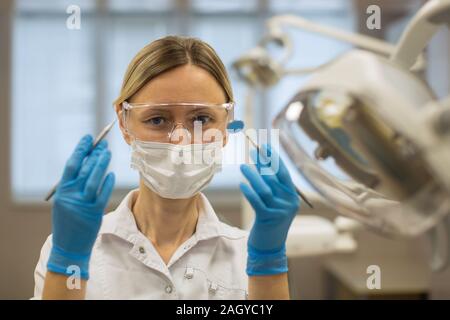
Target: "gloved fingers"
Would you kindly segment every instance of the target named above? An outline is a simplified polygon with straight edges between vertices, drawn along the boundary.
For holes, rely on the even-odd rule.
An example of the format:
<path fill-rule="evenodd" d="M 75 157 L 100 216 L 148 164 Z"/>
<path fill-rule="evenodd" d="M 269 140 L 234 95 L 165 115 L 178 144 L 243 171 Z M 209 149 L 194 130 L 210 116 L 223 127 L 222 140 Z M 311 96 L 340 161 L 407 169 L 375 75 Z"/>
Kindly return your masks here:
<path fill-rule="evenodd" d="M 105 207 L 112 193 L 114 187 L 115 181 L 115 176 L 113 172 L 109 172 L 106 176 L 101 188 L 99 194 L 97 198 L 97 204 L 102 205 L 100 206 Z"/>
<path fill-rule="evenodd" d="M 239 186 L 241 191 L 249 202 L 255 211 L 256 212 L 260 212 L 264 210 L 265 210 L 265 205 L 259 196 L 250 186 L 246 184 L 241 182 Z"/>
<path fill-rule="evenodd" d="M 297 213 L 298 210 L 300 205 L 300 201 L 298 198 L 288 199 L 282 199 L 278 198 L 274 200 L 275 204 L 273 205 L 277 206 L 273 209 L 278 210 L 282 209 L 281 210 L 288 215 L 292 215 Z"/>
<path fill-rule="evenodd" d="M 260 175 L 256 171 L 256 170 L 245 164 L 242 164 L 240 167 L 241 171 L 248 181 L 253 189 L 267 206 L 271 206 L 273 198 L 272 190 L 271 189 Z"/>
<path fill-rule="evenodd" d="M 99 157 L 106 148 L 107 146 L 107 142 L 103 140 L 95 147 L 95 148 L 87 158 L 83 164 L 79 174 L 77 178 L 82 180 L 87 179 L 90 174 L 94 168 L 96 164 Z M 83 186 L 84 188 L 84 183 Z"/>
<path fill-rule="evenodd" d="M 270 163 L 267 165 L 261 163 L 260 159 L 265 156 L 258 153 L 256 149 L 251 150 L 251 156 L 254 161 L 259 173 L 265 181 L 268 186 L 272 189 L 273 194 L 277 197 L 285 198 L 287 197 L 291 197 L 293 193 L 295 194 L 296 192 L 294 187 L 290 185 L 283 185 L 279 180 L 274 170 L 270 168 Z"/>
<path fill-rule="evenodd" d="M 255 166 L 258 170 L 260 173 L 264 168 L 264 172 L 268 174 L 265 174 L 270 177 L 277 179 L 275 175 L 275 171 L 271 169 L 270 165 L 271 163 L 270 159 L 266 159 L 266 155 L 259 153 L 258 153 L 257 149 L 252 149 L 250 152 L 251 157 L 255 163 Z"/>
<path fill-rule="evenodd" d="M 273 187 L 273 186 L 278 183 L 278 179 L 276 176 L 275 172 L 270 167 L 270 163 L 267 165 L 262 163 L 266 162 L 268 162 L 264 160 L 262 155 L 258 153 L 257 149 L 252 149 L 254 150 L 251 150 L 250 154 L 254 162 L 258 172 L 267 184 L 271 187 L 274 192 Z"/>
<path fill-rule="evenodd" d="M 252 158 L 255 162 L 255 166 L 260 170 L 263 168 L 271 170 L 270 169 L 271 165 L 271 161 L 272 159 L 270 153 L 267 153 L 267 150 L 260 147 L 259 150 L 259 154 L 257 149 L 252 149 L 250 153 Z M 273 170 L 271 171 L 275 173 Z"/>
<path fill-rule="evenodd" d="M 93 140 L 91 135 L 85 135 L 79 142 L 74 151 L 66 163 L 62 177 L 61 182 L 62 183 L 72 180 L 76 178 L 81 167 L 84 159 L 88 154 L 92 146 L 92 140 Z"/>
<path fill-rule="evenodd" d="M 283 161 L 276 151 L 273 150 L 270 145 L 264 144 L 262 146 L 263 151 L 267 154 L 268 153 L 269 153 L 271 158 L 275 158 L 276 157 L 278 161 L 278 165 L 275 171 L 276 175 L 278 179 L 281 184 L 289 187 L 290 188 L 295 190 L 295 186 L 291 178 L 290 174 L 285 165 Z"/>
<path fill-rule="evenodd" d="M 94 168 L 87 179 L 84 191 L 84 195 L 86 196 L 86 200 L 93 201 L 97 197 L 97 193 L 100 185 L 106 172 L 111 159 L 111 152 L 106 149 L 100 155 Z"/>

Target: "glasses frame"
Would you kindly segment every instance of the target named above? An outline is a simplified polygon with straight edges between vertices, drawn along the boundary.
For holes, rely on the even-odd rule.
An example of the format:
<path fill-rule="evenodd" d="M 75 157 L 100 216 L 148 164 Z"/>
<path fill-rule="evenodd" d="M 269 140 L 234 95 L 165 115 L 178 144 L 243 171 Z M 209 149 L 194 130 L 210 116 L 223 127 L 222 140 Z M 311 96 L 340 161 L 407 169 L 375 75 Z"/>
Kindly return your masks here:
<path fill-rule="evenodd" d="M 227 112 L 229 118 L 228 123 L 234 122 L 234 110 L 235 102 L 229 102 L 221 104 L 200 103 L 186 102 L 164 103 L 130 103 L 125 101 L 121 103 L 122 108 L 122 116 L 125 124 L 126 123 L 125 114 L 123 111 L 131 111 L 132 109 L 136 109 L 150 107 L 167 107 L 176 106 L 209 107 L 224 108 Z M 172 129 L 170 134 L 168 133 L 170 140 L 170 136 L 174 129 L 178 124 L 177 122 Z M 128 128 L 125 129 L 128 131 Z"/>
<path fill-rule="evenodd" d="M 228 111 L 230 111 L 234 109 L 235 103 L 233 102 L 229 102 L 221 104 L 198 103 L 181 102 L 171 103 L 130 103 L 126 101 L 125 100 L 122 104 L 122 108 L 127 111 L 137 108 L 154 107 L 164 107 L 177 106 L 210 107 L 221 107 L 227 110 Z"/>

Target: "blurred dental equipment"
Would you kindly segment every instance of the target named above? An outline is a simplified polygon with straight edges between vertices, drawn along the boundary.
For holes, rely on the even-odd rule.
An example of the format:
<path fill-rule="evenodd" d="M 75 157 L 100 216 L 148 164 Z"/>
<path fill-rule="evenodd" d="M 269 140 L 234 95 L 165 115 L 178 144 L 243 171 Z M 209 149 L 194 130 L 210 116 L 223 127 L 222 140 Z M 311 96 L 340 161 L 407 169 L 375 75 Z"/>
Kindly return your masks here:
<path fill-rule="evenodd" d="M 233 65 L 242 79 L 250 86 L 266 88 L 277 84 L 283 76 L 309 74 L 307 82 L 294 94 L 291 100 L 274 119 L 273 126 L 279 129 L 281 144 L 294 165 L 328 205 L 339 213 L 353 219 L 374 230 L 388 236 L 414 237 L 427 232 L 431 240 L 433 251 L 431 266 L 435 271 L 445 268 L 448 258 L 450 195 L 450 107 L 449 98 L 443 101 L 438 100 L 420 73 L 424 69 L 425 61 L 422 51 L 439 28 L 445 25 L 450 28 L 450 0 L 431 0 L 426 3 L 409 22 L 398 43 L 394 45 L 369 37 L 325 27 L 291 15 L 275 16 L 267 21 L 268 35 L 254 48 L 237 59 Z M 360 48 L 351 50 L 321 66 L 305 69 L 288 69 L 284 67 L 293 53 L 291 40 L 282 26 L 299 28 L 351 43 Z M 267 47 L 269 43 L 274 43 L 284 48 L 284 54 L 278 59 L 272 57 Z M 330 171 L 330 164 L 337 166 L 341 172 Z"/>
<path fill-rule="evenodd" d="M 354 230 L 360 227 L 358 223 L 353 220 L 342 217 L 338 217 L 333 221 L 317 215 L 297 215 L 292 222 L 288 235 L 286 246 L 287 254 L 290 257 L 316 256 L 331 253 L 350 253 L 357 249 L 357 243 L 352 234 Z"/>
<path fill-rule="evenodd" d="M 114 125 L 116 123 L 117 119 L 114 119 L 112 122 L 105 127 L 103 129 L 98 135 L 95 139 L 92 146 L 91 150 L 93 150 L 97 145 L 110 131 Z M 59 183 L 57 183 L 49 192 L 46 196 L 44 201 L 48 201 L 52 198 L 56 191 L 58 187 Z"/>

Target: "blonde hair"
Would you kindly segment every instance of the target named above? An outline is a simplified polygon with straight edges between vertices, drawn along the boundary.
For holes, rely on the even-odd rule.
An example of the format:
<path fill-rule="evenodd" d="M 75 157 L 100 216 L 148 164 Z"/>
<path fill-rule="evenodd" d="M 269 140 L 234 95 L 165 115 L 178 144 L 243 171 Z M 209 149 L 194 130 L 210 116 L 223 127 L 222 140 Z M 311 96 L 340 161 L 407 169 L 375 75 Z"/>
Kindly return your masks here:
<path fill-rule="evenodd" d="M 197 38 L 174 36 L 167 36 L 156 40 L 149 44 L 139 51 L 130 63 L 126 71 L 122 85 L 120 95 L 114 102 L 115 106 L 120 106 L 123 102 L 128 100 L 148 82 L 164 72 L 176 67 L 189 64 L 195 65 L 204 69 L 212 75 L 223 89 L 227 98 L 227 102 L 233 102 L 233 95 L 230 81 L 224 65 L 214 49 L 207 43 Z"/>

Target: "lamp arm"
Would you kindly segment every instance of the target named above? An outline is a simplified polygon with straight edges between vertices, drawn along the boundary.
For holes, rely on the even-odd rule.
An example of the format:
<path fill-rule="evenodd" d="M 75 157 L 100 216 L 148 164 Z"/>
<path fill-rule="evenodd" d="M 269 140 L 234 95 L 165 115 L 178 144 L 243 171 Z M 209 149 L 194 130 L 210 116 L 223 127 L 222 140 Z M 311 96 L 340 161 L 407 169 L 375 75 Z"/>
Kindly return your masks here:
<path fill-rule="evenodd" d="M 409 69 L 415 62 L 434 34 L 436 33 L 440 26 L 446 23 L 450 26 L 450 0 L 431 0 L 424 5 L 417 13 L 410 22 L 403 33 L 390 59 L 395 63 Z"/>
<path fill-rule="evenodd" d="M 285 25 L 305 30 L 313 33 L 317 33 L 322 35 L 349 43 L 362 48 L 368 50 L 387 56 L 389 56 L 393 53 L 395 46 L 385 41 L 361 34 L 353 33 L 315 23 L 301 17 L 293 15 L 278 15 L 267 20 L 266 25 L 270 33 L 281 34 L 281 27 Z"/>

